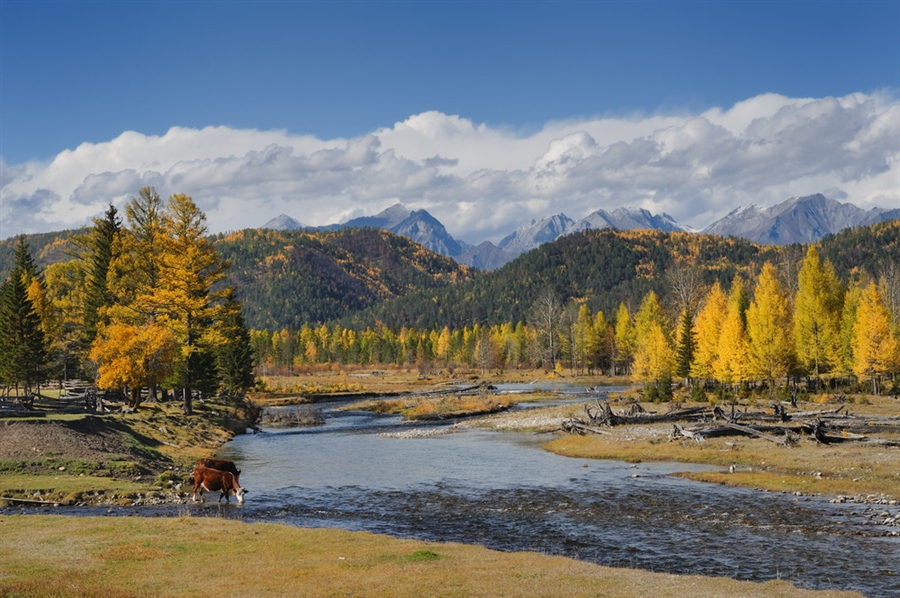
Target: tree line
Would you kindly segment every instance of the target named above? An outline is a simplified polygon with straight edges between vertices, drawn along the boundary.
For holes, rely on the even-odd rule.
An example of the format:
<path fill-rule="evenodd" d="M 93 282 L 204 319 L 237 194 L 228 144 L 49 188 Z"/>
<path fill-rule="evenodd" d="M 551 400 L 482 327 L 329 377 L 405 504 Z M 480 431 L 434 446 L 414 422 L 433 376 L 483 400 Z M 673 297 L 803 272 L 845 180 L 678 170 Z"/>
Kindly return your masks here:
<path fill-rule="evenodd" d="M 85 232 L 74 237 L 73 259 L 55 262 L 42 271 L 34 263 L 23 237 L 18 240 L 12 269 L 0 288 L 0 379 L 8 394 L 32 394 L 44 380 L 83 378 L 96 381 L 98 388 L 122 391 L 132 407 L 140 403 L 144 390 L 152 396 L 178 394 L 187 413 L 191 413 L 194 391 L 240 396 L 255 383 L 249 334 L 233 290 L 222 284 L 228 264 L 218 256 L 207 235 L 206 217 L 189 196 L 175 193 L 164 202 L 152 187 L 145 187 L 125 205 L 125 223 L 113 205 Z"/>
<path fill-rule="evenodd" d="M 896 380 L 900 369 L 900 322 L 898 318 L 900 275 L 894 262 L 888 262 L 877 278 L 858 271 L 846 282 L 841 281 L 830 261 L 822 258 L 815 246 L 810 246 L 800 261 L 765 262 L 757 275 L 736 273 L 729 284 L 707 284 L 697 266 L 684 261 L 673 264 L 663 277 L 668 297 L 665 303 L 653 289 L 645 293 L 633 313 L 623 301 L 612 316 L 590 308 L 585 298 L 564 302 L 549 287 L 532 302 L 525 319 L 501 324 L 430 328 L 403 327 L 396 329 L 381 324 L 356 328 L 339 324 L 304 325 L 298 330 L 250 330 L 254 357 L 262 374 L 287 373 L 309 364 L 401 365 L 427 371 L 460 367 L 478 368 L 482 371 L 535 367 L 570 370 L 573 374 L 594 373 L 631 376 L 654 396 L 670 396 L 672 379 L 683 379 L 687 385 L 731 387 L 762 382 L 772 387 L 783 381 L 805 377 L 815 381 L 851 378 L 870 385 L 872 393 L 883 392 L 887 380 Z"/>

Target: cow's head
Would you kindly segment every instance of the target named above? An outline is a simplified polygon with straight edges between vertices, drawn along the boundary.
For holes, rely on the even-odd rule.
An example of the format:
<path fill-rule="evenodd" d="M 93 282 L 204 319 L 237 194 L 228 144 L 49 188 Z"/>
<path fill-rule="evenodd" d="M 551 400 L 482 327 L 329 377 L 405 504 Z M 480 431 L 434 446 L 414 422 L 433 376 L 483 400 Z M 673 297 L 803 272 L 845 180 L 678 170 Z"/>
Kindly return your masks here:
<path fill-rule="evenodd" d="M 238 504 L 242 504 L 244 499 L 244 495 L 248 493 L 247 489 L 241 487 L 234 490 L 234 496 L 236 497 Z"/>

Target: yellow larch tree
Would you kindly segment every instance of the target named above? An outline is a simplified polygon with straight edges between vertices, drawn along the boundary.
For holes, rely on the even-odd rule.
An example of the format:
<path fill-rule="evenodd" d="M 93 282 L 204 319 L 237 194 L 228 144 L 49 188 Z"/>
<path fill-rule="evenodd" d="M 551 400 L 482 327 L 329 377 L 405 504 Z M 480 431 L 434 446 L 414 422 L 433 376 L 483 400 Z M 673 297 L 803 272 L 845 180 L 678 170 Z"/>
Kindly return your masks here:
<path fill-rule="evenodd" d="M 710 380 L 716 378 L 715 371 L 715 365 L 718 361 L 720 337 L 723 323 L 727 310 L 727 298 L 720 284 L 716 282 L 707 294 L 695 321 L 696 342 L 690 374 L 692 378 Z"/>
<path fill-rule="evenodd" d="M 775 267 L 771 263 L 765 262 L 757 282 L 754 297 L 746 312 L 748 348 L 749 352 L 749 375 L 753 378 L 762 378 L 773 382 L 788 375 L 793 363 L 794 357 L 790 306 L 787 292 L 779 280 Z"/>
<path fill-rule="evenodd" d="M 634 324 L 627 306 L 621 302 L 617 311 L 614 334 L 616 351 L 615 362 L 620 368 L 620 373 L 627 373 L 633 359 L 636 345 Z"/>
<path fill-rule="evenodd" d="M 221 292 L 213 291 L 214 285 L 224 278 L 227 264 L 221 260 L 207 236 L 206 217 L 188 195 L 176 194 L 169 197 L 167 207 L 162 219 L 164 234 L 159 241 L 162 249 L 158 272 L 158 283 L 151 300 L 161 315 L 159 321 L 173 330 L 181 346 L 181 358 L 178 365 L 177 385 L 182 389 L 184 412 L 192 414 L 192 392 L 205 373 L 201 371 L 201 365 L 210 362 L 204 357 L 212 352 L 203 336 L 218 315 Z"/>
<path fill-rule="evenodd" d="M 714 369 L 716 379 L 725 384 L 731 385 L 746 381 L 749 376 L 748 362 L 749 358 L 746 334 L 745 312 L 748 304 L 747 295 L 744 284 L 740 277 L 735 277 L 728 295 L 725 317 L 722 322 L 721 333 L 719 337 L 718 354 Z"/>
<path fill-rule="evenodd" d="M 891 313 L 878 286 L 871 281 L 862 291 L 856 314 L 851 340 L 853 373 L 861 380 L 871 380 L 873 393 L 878 395 L 880 380 L 886 375 L 896 373 L 900 370 L 900 344 L 892 329 Z"/>
<path fill-rule="evenodd" d="M 833 267 L 829 261 L 822 262 L 815 247 L 810 245 L 799 273 L 797 293 L 794 302 L 794 313 L 793 324 L 796 352 L 800 366 L 817 378 L 823 372 L 828 371 L 838 364 L 840 352 L 840 326 L 842 303 L 842 288 Z"/>

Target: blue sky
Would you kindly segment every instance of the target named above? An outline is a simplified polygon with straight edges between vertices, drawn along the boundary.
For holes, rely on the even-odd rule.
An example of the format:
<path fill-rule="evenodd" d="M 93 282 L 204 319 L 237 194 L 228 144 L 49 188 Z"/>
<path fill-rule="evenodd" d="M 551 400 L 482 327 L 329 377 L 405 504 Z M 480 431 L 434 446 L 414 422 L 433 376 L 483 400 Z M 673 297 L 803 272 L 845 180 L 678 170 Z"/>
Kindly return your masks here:
<path fill-rule="evenodd" d="M 156 183 L 162 193 L 191 192 L 209 214 L 211 228 L 235 229 L 250 206 L 263 222 L 283 211 L 312 225 L 375 212 L 397 201 L 431 210 L 458 236 L 495 238 L 522 219 L 563 211 L 576 218 L 593 209 L 625 205 L 672 212 L 679 221 L 699 226 L 749 200 L 764 205 L 795 194 L 822 192 L 859 204 L 892 207 L 893 162 L 859 165 L 857 171 L 876 171 L 879 181 L 858 173 L 834 173 L 840 160 L 862 160 L 863 156 L 811 156 L 792 180 L 786 173 L 770 189 L 732 176 L 702 184 L 678 179 L 642 182 L 632 197 L 598 173 L 613 166 L 606 161 L 585 178 L 588 162 L 624 142 L 634 155 L 642 140 L 656 140 L 698 118 L 731 131 L 733 139 L 747 141 L 747 134 L 722 120 L 753 103 L 762 118 L 784 123 L 783 110 L 840 97 L 838 122 L 822 123 L 823 142 L 850 128 L 881 121 L 882 157 L 900 151 L 900 139 L 891 146 L 900 79 L 900 2 L 240 2 L 58 2 L 1 0 L 0 5 L 0 155 L 3 171 L 2 236 L 82 223 L 109 201 L 120 202 L 137 192 L 126 185 Z M 208 169 L 208 164 L 238 156 L 254 164 L 271 145 L 293 160 L 278 176 L 298 180 L 325 156 L 361 147 L 372 176 L 335 183 L 336 169 L 325 187 L 320 175 L 307 186 L 231 191 L 251 182 Z M 559 140 L 582 161 L 577 185 L 571 171 L 549 192 L 521 182 L 554 142 Z M 397 125 L 424 113 L 411 124 L 431 143 L 404 141 Z M 716 154 L 714 136 L 694 145 L 692 154 Z M 521 160 L 501 163 L 487 159 L 493 152 L 519 153 Z M 154 160 L 122 162 L 141 146 Z M 195 175 L 204 168 L 216 184 L 204 185 Z M 471 142 L 451 151 L 453 140 L 472 134 Z M 431 156 L 448 160 L 444 169 L 432 169 Z M 487 139 L 521 140 L 514 149 Z M 710 172 L 729 171 L 723 164 L 710 164 Z M 728 185 L 732 194 L 710 190 Z M 175 188 L 190 178 L 189 189 Z"/>

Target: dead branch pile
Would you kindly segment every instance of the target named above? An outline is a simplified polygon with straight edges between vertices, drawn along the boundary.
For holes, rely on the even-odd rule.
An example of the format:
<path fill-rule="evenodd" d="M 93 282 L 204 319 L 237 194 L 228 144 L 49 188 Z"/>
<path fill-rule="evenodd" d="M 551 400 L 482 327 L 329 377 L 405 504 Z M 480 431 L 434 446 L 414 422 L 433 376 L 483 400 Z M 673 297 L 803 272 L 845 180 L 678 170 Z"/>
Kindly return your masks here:
<path fill-rule="evenodd" d="M 763 412 L 737 411 L 733 405 L 728 413 L 718 406 L 683 408 L 676 404 L 666 413 L 649 413 L 636 402 L 627 410 L 615 414 L 607 401 L 597 400 L 596 405 L 584 404 L 584 417 L 574 417 L 563 421 L 560 429 L 570 433 L 592 433 L 609 434 L 604 428 L 626 425 L 641 425 L 673 422 L 672 440 L 686 438 L 701 442 L 709 438 L 727 436 L 748 436 L 760 438 L 785 446 L 798 442 L 803 437 L 810 438 L 821 444 L 833 444 L 849 442 L 892 447 L 900 446 L 900 440 L 873 438 L 871 434 L 886 433 L 900 433 L 900 417 L 863 417 L 846 412 L 843 405 L 835 409 L 788 412 L 783 404 L 773 404 L 771 410 Z"/>

